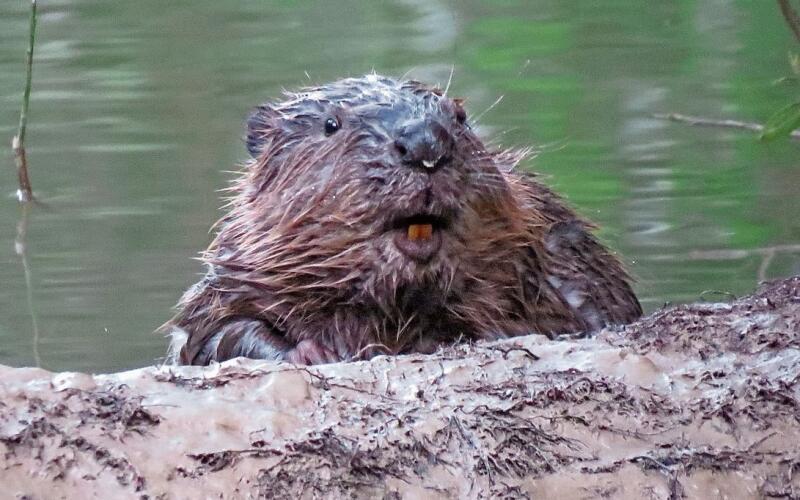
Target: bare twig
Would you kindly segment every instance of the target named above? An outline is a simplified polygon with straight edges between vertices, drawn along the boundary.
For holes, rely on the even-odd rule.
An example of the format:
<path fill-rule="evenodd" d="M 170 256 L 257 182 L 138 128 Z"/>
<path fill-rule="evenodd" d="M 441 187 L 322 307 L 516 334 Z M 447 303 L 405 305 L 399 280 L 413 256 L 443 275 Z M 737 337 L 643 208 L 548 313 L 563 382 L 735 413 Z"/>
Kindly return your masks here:
<path fill-rule="evenodd" d="M 18 199 L 21 203 L 26 203 L 33 200 L 33 195 L 28 173 L 26 153 L 24 143 L 27 124 L 27 117 L 30 97 L 32 77 L 32 63 L 35 38 L 36 18 L 36 0 L 31 0 L 31 7 L 29 42 L 27 53 L 26 82 L 20 116 L 19 127 L 17 134 L 12 138 L 12 147 L 14 152 L 19 184 L 19 188 L 17 193 Z"/>
<path fill-rule="evenodd" d="M 733 260 L 745 258 L 753 256 L 761 256 L 761 262 L 757 271 L 757 283 L 766 282 L 768 270 L 776 254 L 785 252 L 790 253 L 800 253 L 800 244 L 789 244 L 787 245 L 777 245 L 768 247 L 749 249 L 732 249 L 710 250 L 701 250 L 689 252 L 688 259 L 693 260 Z"/>
<path fill-rule="evenodd" d="M 652 114 L 654 118 L 686 123 L 693 126 L 707 126 L 742 129 L 757 132 L 763 131 L 764 126 L 755 122 L 747 122 L 727 119 L 723 120 L 713 119 L 676 113 L 670 113 L 666 114 Z M 800 130 L 794 130 L 789 136 L 793 139 L 800 140 Z"/>
<path fill-rule="evenodd" d="M 800 42 L 800 16 L 791 5 L 789 0 L 778 0 L 778 4 L 781 10 L 781 12 L 787 24 L 793 33 L 798 42 Z"/>
<path fill-rule="evenodd" d="M 702 250 L 692 251 L 688 253 L 687 258 L 691 260 L 734 260 L 744 258 L 755 255 L 758 255 L 763 257 L 771 254 L 783 252 L 794 253 L 800 253 L 800 244 L 789 244 L 785 245 L 779 245 L 748 249 L 731 249 L 709 250 Z"/>
<path fill-rule="evenodd" d="M 774 250 L 764 255 L 761 263 L 757 272 L 757 278 L 759 283 L 767 280 L 767 272 L 771 263 L 775 256 L 776 250 Z"/>

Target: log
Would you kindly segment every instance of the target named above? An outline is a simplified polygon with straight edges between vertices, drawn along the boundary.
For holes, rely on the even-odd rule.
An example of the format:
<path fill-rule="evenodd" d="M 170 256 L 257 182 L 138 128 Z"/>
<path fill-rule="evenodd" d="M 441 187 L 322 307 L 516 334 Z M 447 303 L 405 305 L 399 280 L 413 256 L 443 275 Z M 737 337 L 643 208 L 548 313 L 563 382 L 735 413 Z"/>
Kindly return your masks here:
<path fill-rule="evenodd" d="M 605 330 L 593 337 L 549 340 L 541 336 L 519 337 L 491 343 L 455 346 L 430 355 L 378 357 L 370 361 L 306 367 L 281 363 L 238 359 L 207 367 L 151 367 L 115 374 L 51 373 L 40 369 L 0 367 L 0 496 L 24 498 L 578 498 L 800 498 L 800 276 L 764 285 L 756 294 L 728 303 L 700 303 L 661 310 L 628 327 Z"/>

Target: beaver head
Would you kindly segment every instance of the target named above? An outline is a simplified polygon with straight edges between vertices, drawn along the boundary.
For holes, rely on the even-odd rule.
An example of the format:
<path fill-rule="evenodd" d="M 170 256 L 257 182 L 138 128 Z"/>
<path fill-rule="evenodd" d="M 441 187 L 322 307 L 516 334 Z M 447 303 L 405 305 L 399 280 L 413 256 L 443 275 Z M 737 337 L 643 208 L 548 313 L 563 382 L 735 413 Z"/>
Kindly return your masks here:
<path fill-rule="evenodd" d="M 453 288 L 464 285 L 460 271 L 466 259 L 490 259 L 491 241 L 509 231 L 509 212 L 515 204 L 501 170 L 513 166 L 514 156 L 488 151 L 472 130 L 460 100 L 449 98 L 440 90 L 412 81 L 402 82 L 370 74 L 288 94 L 285 101 L 258 106 L 248 121 L 247 146 L 253 158 L 233 188 L 229 214 L 222 220 L 218 237 L 205 257 L 212 265 L 225 267 L 225 277 L 236 271 L 238 279 L 269 293 L 292 310 L 290 296 L 302 296 L 302 309 L 340 304 L 377 304 L 385 311 L 404 297 L 423 292 L 427 302 L 442 302 Z"/>

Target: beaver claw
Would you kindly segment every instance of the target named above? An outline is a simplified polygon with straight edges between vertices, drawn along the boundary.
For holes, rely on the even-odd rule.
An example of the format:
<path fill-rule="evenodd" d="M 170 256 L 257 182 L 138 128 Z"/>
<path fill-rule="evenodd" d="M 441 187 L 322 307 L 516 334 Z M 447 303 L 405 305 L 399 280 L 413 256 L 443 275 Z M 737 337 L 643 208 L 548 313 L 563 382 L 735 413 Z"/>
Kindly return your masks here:
<path fill-rule="evenodd" d="M 300 342 L 292 349 L 285 353 L 285 360 L 291 363 L 309 365 L 335 363 L 343 360 L 336 352 L 329 349 L 313 339 L 305 339 Z"/>

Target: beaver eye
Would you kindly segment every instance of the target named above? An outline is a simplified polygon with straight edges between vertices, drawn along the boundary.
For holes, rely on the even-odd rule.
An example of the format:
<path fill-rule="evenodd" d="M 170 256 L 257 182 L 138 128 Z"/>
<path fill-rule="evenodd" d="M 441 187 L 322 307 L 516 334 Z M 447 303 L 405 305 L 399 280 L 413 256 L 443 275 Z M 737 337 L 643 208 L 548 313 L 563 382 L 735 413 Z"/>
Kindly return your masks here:
<path fill-rule="evenodd" d="M 334 118 L 328 118 L 325 122 L 325 134 L 329 136 L 334 133 L 340 129 L 340 124 L 338 120 Z"/>

